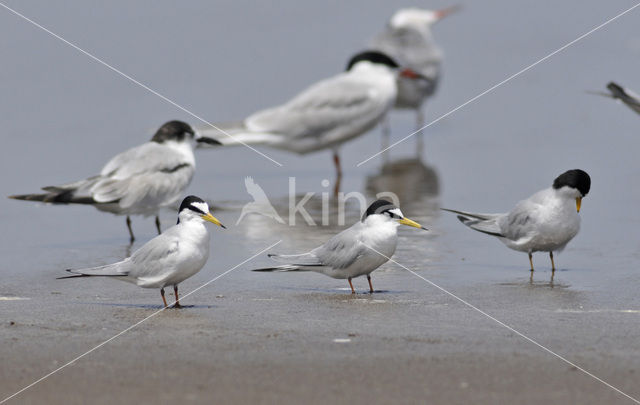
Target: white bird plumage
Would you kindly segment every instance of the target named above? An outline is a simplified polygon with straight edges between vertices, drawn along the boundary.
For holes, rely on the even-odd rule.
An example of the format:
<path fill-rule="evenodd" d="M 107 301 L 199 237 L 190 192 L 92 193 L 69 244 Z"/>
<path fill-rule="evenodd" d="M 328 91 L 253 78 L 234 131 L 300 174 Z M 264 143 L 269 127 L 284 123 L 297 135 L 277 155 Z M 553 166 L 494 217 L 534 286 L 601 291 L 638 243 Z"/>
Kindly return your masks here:
<path fill-rule="evenodd" d="M 132 283 L 143 288 L 160 288 L 165 308 L 167 305 L 164 295 L 164 287 L 173 285 L 176 300 L 175 307 L 180 307 L 178 293 L 178 284 L 200 271 L 206 262 L 209 256 L 210 237 L 203 221 L 208 221 L 220 226 L 224 227 L 209 211 L 207 203 L 195 196 L 189 196 L 184 199 L 180 207 L 177 224 L 171 227 L 145 244 L 128 258 L 116 263 L 97 267 L 82 269 L 68 269 L 75 275 L 60 278 L 72 278 L 86 276 L 94 276 L 111 277 Z"/>
<path fill-rule="evenodd" d="M 322 245 L 306 253 L 297 255 L 268 255 L 273 259 L 287 264 L 270 268 L 258 269 L 253 271 L 311 271 L 321 273 L 333 278 L 348 280 L 351 290 L 355 294 L 352 279 L 365 274 L 369 282 L 370 292 L 374 292 L 371 280 L 370 273 L 388 261 L 395 252 L 397 244 L 397 227 L 402 224 L 427 230 L 419 224 L 409 219 L 405 218 L 399 208 L 384 200 L 377 200 L 369 206 L 361 221 L 334 236 Z"/>
<path fill-rule="evenodd" d="M 464 224 L 474 230 L 494 236 L 511 249 L 528 253 L 532 272 L 534 270 L 531 253 L 539 251 L 549 252 L 553 270 L 556 270 L 552 253 L 562 251 L 570 240 L 576 236 L 580 228 L 580 219 L 579 212 L 582 198 L 589 192 L 591 183 L 589 175 L 582 170 L 577 169 L 564 172 L 554 180 L 553 186 L 538 192 L 526 199 L 519 202 L 514 209 L 507 213 L 497 214 L 480 214 L 448 209 L 443 210 L 458 214 L 458 219 Z"/>
<path fill-rule="evenodd" d="M 174 206 L 183 195 L 195 172 L 195 160 L 193 149 L 196 142 L 217 143 L 211 139 L 197 136 L 189 125 L 180 121 L 170 121 L 161 126 L 150 141 L 125 151 L 113 157 L 103 168 L 98 175 L 82 180 L 57 186 L 42 187 L 46 193 L 9 196 L 14 199 L 60 204 L 85 204 L 94 206 L 98 210 L 126 216 L 131 243 L 135 238 L 131 228 L 130 215 L 156 216 L 157 231 L 161 233 L 158 214 L 161 208 Z"/>
<path fill-rule="evenodd" d="M 416 131 L 424 126 L 423 102 L 435 93 L 439 82 L 443 54 L 433 37 L 431 30 L 433 24 L 458 9 L 458 7 L 451 7 L 440 10 L 430 10 L 415 8 L 407 8 L 396 11 L 390 19 L 385 29 L 374 38 L 371 43 L 372 48 L 382 51 L 392 57 L 399 64 L 417 73 L 418 77 L 398 76 L 397 81 L 398 94 L 394 108 L 403 109 L 412 109 L 416 111 Z M 383 137 L 383 149 L 389 144 L 390 130 L 385 122 Z M 423 148 L 421 131 L 417 135 L 418 143 L 416 148 L 419 156 Z"/>
<path fill-rule="evenodd" d="M 379 123 L 395 102 L 397 93 L 396 80 L 398 65 L 389 57 L 379 52 L 368 51 L 357 54 L 350 60 L 347 71 L 314 84 L 283 105 L 256 112 L 237 124 L 219 126 L 224 132 L 208 127 L 198 128 L 199 132 L 215 139 L 223 145 L 264 145 L 275 148 L 302 154 L 332 148 L 337 172 L 336 189 L 338 189 L 341 172 L 338 149 L 344 143 L 367 132 Z"/>

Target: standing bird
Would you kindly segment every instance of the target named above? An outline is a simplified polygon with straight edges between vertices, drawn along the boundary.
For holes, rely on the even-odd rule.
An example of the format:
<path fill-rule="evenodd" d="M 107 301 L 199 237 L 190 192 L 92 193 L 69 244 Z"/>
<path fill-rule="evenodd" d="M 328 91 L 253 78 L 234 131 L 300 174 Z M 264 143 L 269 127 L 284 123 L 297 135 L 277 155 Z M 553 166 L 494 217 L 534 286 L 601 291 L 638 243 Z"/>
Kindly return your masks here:
<path fill-rule="evenodd" d="M 253 271 L 313 271 L 338 279 L 347 279 L 351 288 L 352 294 L 356 294 L 351 279 L 365 274 L 369 283 L 370 293 L 374 293 L 370 273 L 388 261 L 395 252 L 397 244 L 397 227 L 401 224 L 428 230 L 410 219 L 405 218 L 399 208 L 385 200 L 377 200 L 370 205 L 359 222 L 336 235 L 319 247 L 314 249 L 307 253 L 295 255 L 283 255 L 269 254 L 272 259 L 287 264 L 271 268 L 257 269 Z"/>
<path fill-rule="evenodd" d="M 365 51 L 352 57 L 345 72 L 319 82 L 306 89 L 285 104 L 254 113 L 240 123 L 231 126 L 219 125 L 224 133 L 217 129 L 199 128 L 200 132 L 214 138 L 223 145 L 255 145 L 260 144 L 301 154 L 332 148 L 337 175 L 334 190 L 335 195 L 339 191 L 342 174 L 338 149 L 344 143 L 367 132 L 381 121 L 395 102 L 397 93 L 396 80 L 397 74 L 412 77 L 416 75 L 410 69 L 400 70 L 398 64 L 388 56 L 378 51 Z"/>
<path fill-rule="evenodd" d="M 423 139 L 422 128 L 424 124 L 424 114 L 422 107 L 424 101 L 435 93 L 440 77 L 440 67 L 443 57 L 442 52 L 433 38 L 431 30 L 432 25 L 459 8 L 455 6 L 436 11 L 413 8 L 401 9 L 394 13 L 383 32 L 377 35 L 372 42 L 372 48 L 382 51 L 392 57 L 402 66 L 407 68 L 416 73 L 415 77 L 410 78 L 404 77 L 398 77 L 398 94 L 394 108 L 401 109 L 412 109 L 416 111 L 417 153 L 419 158 L 423 150 Z M 389 125 L 387 121 L 383 126 L 383 149 L 388 148 L 390 133 Z"/>
<path fill-rule="evenodd" d="M 173 308 L 180 308 L 178 292 L 178 284 L 200 271 L 206 262 L 209 256 L 210 237 L 203 221 L 208 221 L 225 228 L 209 211 L 208 204 L 197 196 L 188 196 L 183 200 L 179 209 L 177 225 L 171 227 L 145 244 L 131 256 L 117 263 L 86 269 L 67 269 L 73 276 L 60 277 L 60 279 L 95 276 L 110 277 L 133 283 L 142 288 L 159 288 L 164 305 L 167 307 L 164 290 L 165 286 L 173 286 L 176 300 Z"/>
<path fill-rule="evenodd" d="M 101 211 L 110 212 L 117 215 L 125 215 L 131 244 L 135 239 L 131 226 L 130 215 L 155 215 L 155 222 L 159 235 L 161 232 L 159 210 L 164 207 L 174 206 L 179 200 L 190 183 L 195 172 L 195 158 L 193 153 L 194 143 L 203 143 L 216 144 L 217 141 L 204 137 L 197 136 L 189 125 L 180 121 L 170 121 L 160 127 L 150 141 L 116 155 L 104 166 L 99 175 L 64 185 L 43 187 L 46 193 L 9 196 L 13 199 L 59 204 L 80 204 L 91 205 Z"/>
<path fill-rule="evenodd" d="M 612 98 L 619 101 L 623 103 L 640 115 L 640 96 L 636 94 L 630 90 L 626 89 L 619 85 L 613 82 L 611 82 L 606 86 L 610 93 L 602 92 L 593 92 L 596 94 Z"/>
<path fill-rule="evenodd" d="M 532 273 L 534 270 L 532 259 L 532 253 L 538 251 L 549 252 L 553 271 L 556 271 L 552 252 L 563 250 L 567 243 L 577 235 L 580 227 L 580 218 L 579 214 L 582 198 L 588 194 L 591 183 L 590 176 L 583 170 L 576 169 L 567 171 L 556 178 L 551 187 L 538 192 L 527 199 L 520 201 L 511 212 L 500 214 L 479 214 L 447 209 L 442 209 L 459 215 L 458 219 L 464 224 L 474 230 L 494 236 L 511 249 L 528 253 Z"/>

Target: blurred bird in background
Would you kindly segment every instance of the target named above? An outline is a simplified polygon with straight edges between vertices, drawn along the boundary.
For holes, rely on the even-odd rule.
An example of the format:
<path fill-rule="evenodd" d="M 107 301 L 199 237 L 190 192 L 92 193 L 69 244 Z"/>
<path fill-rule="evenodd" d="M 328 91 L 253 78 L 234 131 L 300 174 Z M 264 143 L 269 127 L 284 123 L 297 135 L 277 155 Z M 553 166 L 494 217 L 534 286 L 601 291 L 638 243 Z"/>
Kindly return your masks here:
<path fill-rule="evenodd" d="M 435 93 L 441 76 L 441 64 L 443 57 L 442 52 L 434 40 L 431 30 L 432 26 L 443 18 L 458 10 L 458 5 L 435 11 L 425 9 L 411 8 L 401 9 L 394 13 L 384 30 L 373 39 L 371 47 L 389 55 L 400 65 L 417 74 L 413 77 L 402 76 L 398 78 L 398 95 L 394 108 L 415 110 L 417 138 L 416 145 L 417 156 L 421 158 L 424 146 L 422 130 L 425 120 L 422 106 L 425 101 Z M 383 127 L 383 138 L 382 149 L 387 148 L 389 144 L 390 132 L 389 122 L 384 122 Z"/>
<path fill-rule="evenodd" d="M 334 184 L 334 194 L 339 193 L 342 171 L 338 150 L 342 144 L 367 132 L 378 124 L 393 106 L 396 100 L 397 90 L 396 79 L 398 75 L 413 78 L 417 77 L 416 73 L 408 69 L 401 68 L 392 58 L 378 51 L 366 51 L 357 54 L 350 59 L 345 72 L 313 84 L 285 104 L 254 113 L 241 122 L 231 125 L 218 125 L 218 129 L 209 127 L 197 128 L 202 134 L 215 139 L 223 146 L 234 145 L 264 145 L 275 148 L 303 154 L 331 148 L 336 171 L 336 180 Z"/>

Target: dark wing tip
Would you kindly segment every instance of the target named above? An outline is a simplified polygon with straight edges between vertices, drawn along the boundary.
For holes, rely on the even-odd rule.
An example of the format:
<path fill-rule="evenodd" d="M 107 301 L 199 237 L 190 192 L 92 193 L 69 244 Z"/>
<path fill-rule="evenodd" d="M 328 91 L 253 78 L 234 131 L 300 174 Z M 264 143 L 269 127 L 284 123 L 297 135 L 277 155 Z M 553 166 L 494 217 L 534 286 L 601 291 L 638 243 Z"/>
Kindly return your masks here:
<path fill-rule="evenodd" d="M 89 277 L 88 275 L 80 274 L 73 273 L 73 269 L 65 269 L 66 272 L 72 273 L 72 275 L 59 277 L 55 278 L 58 280 L 63 279 L 75 278 L 80 277 Z"/>
<path fill-rule="evenodd" d="M 196 139 L 196 142 L 199 143 L 211 145 L 222 145 L 222 143 L 216 139 L 204 136 L 203 136 Z"/>
<path fill-rule="evenodd" d="M 253 269 L 250 271 L 257 272 L 273 272 L 279 269 L 275 267 L 270 267 L 272 268 L 263 268 Z"/>

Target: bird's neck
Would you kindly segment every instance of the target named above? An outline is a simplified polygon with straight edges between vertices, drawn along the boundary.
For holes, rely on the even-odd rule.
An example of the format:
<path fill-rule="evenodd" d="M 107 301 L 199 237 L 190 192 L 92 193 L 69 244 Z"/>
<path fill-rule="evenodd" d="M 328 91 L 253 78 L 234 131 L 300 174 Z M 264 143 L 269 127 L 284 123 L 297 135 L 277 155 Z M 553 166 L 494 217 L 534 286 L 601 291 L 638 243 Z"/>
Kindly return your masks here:
<path fill-rule="evenodd" d="M 179 142 L 173 141 L 164 141 L 163 145 L 177 152 L 182 155 L 185 160 L 185 162 L 195 166 L 195 157 L 193 151 L 193 145 L 188 141 Z"/>

